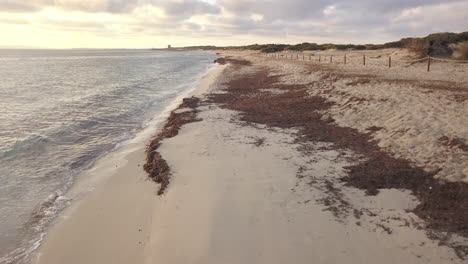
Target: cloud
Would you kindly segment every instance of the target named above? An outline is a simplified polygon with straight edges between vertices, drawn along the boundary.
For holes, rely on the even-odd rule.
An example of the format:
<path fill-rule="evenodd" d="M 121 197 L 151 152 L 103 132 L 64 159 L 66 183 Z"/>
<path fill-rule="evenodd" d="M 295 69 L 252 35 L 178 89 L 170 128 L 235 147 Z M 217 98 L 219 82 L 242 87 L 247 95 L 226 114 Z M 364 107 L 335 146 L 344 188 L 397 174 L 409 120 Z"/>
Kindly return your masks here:
<path fill-rule="evenodd" d="M 0 2 L 0 11 L 11 11 L 26 12 L 35 11 L 49 7 L 54 7 L 66 10 L 93 12 L 126 13 L 131 13 L 135 7 L 149 5 L 165 9 L 169 16 L 188 16 L 196 14 L 208 14 L 219 13 L 220 9 L 219 6 L 198 0 L 114 0 L 6 0 L 6 2 Z"/>
<path fill-rule="evenodd" d="M 226 45 L 238 43 L 242 40 L 247 44 L 253 42 L 284 42 L 291 43 L 307 41 L 312 42 L 369 43 L 378 43 L 396 40 L 402 37 L 424 35 L 438 31 L 463 31 L 468 23 L 468 2 L 464 0 L 292 0 L 286 1 L 272 0 L 95 0 L 0 0 L 0 23 L 5 29 L 10 25 L 25 25 L 30 30 L 46 30 L 51 34 L 68 31 L 78 31 L 103 36 L 126 36 L 126 40 L 142 36 L 159 38 L 163 36 L 169 38 L 179 37 L 189 44 L 207 44 L 215 38 L 216 42 Z"/>
<path fill-rule="evenodd" d="M 7 12 L 31 12 L 36 11 L 40 9 L 40 5 L 35 4 L 33 1 L 23 1 L 8 0 L 4 1 L 0 1 L 0 11 Z"/>
<path fill-rule="evenodd" d="M 267 31 L 273 25 L 281 25 L 281 33 L 289 35 L 293 34 L 303 36 L 306 41 L 317 37 L 329 37 L 332 41 L 365 43 L 370 42 L 382 42 L 394 40 L 407 36 L 416 35 L 424 35 L 436 31 L 463 31 L 463 25 L 468 25 L 467 13 L 462 10 L 468 10 L 468 3 L 463 0 L 357 0 L 320 0 L 316 1 L 304 0 L 279 1 L 269 0 L 258 0 L 253 3 L 247 0 L 218 0 L 217 2 L 230 16 L 242 21 L 249 18 L 253 13 L 263 17 L 265 24 L 255 23 L 245 23 L 239 24 L 239 28 L 251 32 L 259 31 L 258 26 Z M 271 30 L 271 34 L 276 35 L 279 30 Z M 245 26 L 250 24 L 250 28 Z"/>
<path fill-rule="evenodd" d="M 280 20 L 291 20 L 295 21 L 317 16 L 321 14 L 323 9 L 332 4 L 332 1 L 324 0 L 309 1 L 305 0 L 276 1 L 268 0 L 248 1 L 250 0 L 219 0 L 216 2 L 227 11 L 238 16 L 248 15 L 254 13 L 263 15 L 265 19 L 269 21 Z"/>
<path fill-rule="evenodd" d="M 155 5 L 163 9 L 166 15 L 170 17 L 181 18 L 185 18 L 183 19 L 189 18 L 195 15 L 215 14 L 219 14 L 221 9 L 218 6 L 204 2 L 196 0 L 184 0 L 180 1 L 163 1 L 152 3 Z"/>
<path fill-rule="evenodd" d="M 407 36 L 421 36 L 436 32 L 456 31 L 459 32 L 467 30 L 468 20 L 468 13 L 465 11 L 468 10 L 468 2 L 458 2 L 456 3 L 444 3 L 401 10 L 390 22 L 388 27 L 388 31 L 397 34 L 403 34 Z"/>

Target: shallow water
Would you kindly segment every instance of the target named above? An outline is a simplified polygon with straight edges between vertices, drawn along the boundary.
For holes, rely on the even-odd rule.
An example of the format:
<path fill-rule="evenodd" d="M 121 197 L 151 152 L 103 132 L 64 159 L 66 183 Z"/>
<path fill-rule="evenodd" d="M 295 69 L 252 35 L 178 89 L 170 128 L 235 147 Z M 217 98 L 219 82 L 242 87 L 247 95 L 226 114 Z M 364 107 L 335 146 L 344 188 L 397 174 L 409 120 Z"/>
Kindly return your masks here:
<path fill-rule="evenodd" d="M 26 254 L 38 239 L 31 239 L 42 234 L 44 226 L 68 203 L 63 196 L 75 180 L 79 172 L 87 168 L 100 156 L 116 148 L 118 144 L 133 137 L 179 95 L 193 87 L 194 83 L 213 65 L 214 54 L 202 52 L 181 52 L 134 50 L 0 50 L 0 167 L 0 262 L 8 263 L 12 258 Z"/>

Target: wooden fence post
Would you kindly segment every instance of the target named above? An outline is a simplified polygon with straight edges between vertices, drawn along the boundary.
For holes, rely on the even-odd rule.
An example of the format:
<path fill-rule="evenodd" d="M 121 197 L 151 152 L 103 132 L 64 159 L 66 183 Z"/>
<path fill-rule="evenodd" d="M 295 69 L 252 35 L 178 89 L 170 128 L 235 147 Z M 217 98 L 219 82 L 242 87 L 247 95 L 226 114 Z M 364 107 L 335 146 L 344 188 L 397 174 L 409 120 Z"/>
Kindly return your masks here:
<path fill-rule="evenodd" d="M 347 57 L 345 53 L 344 58 L 344 63 L 346 66 L 347 62 Z"/>
<path fill-rule="evenodd" d="M 391 68 L 391 62 L 392 64 L 391 56 L 389 56 L 389 68 Z"/>
<path fill-rule="evenodd" d="M 427 72 L 430 72 L 431 61 L 431 57 L 429 56 L 428 55 L 427 62 Z"/>
<path fill-rule="evenodd" d="M 303 55 L 303 60 L 305 60 L 305 55 Z"/>
<path fill-rule="evenodd" d="M 321 55 L 319 55 L 319 62 L 321 62 Z"/>
<path fill-rule="evenodd" d="M 330 55 L 330 62 L 331 64 L 333 60 L 333 56 L 331 55 Z"/>
<path fill-rule="evenodd" d="M 366 65 L 366 58 L 364 53 L 363 58 L 363 65 Z"/>

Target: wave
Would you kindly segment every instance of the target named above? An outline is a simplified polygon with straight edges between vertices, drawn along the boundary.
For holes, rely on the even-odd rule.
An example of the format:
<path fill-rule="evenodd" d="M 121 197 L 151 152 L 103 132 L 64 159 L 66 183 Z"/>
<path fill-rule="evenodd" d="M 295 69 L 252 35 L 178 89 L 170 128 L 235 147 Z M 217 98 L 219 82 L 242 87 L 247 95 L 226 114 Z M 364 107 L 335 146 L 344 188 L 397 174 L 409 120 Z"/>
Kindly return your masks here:
<path fill-rule="evenodd" d="M 0 159 L 15 158 L 22 154 L 41 151 L 42 147 L 47 144 L 49 144 L 50 140 L 48 136 L 41 134 L 35 134 L 22 139 L 18 140 L 5 150 L 0 153 Z"/>
<path fill-rule="evenodd" d="M 74 180 L 93 166 L 101 158 L 111 152 L 119 151 L 123 147 L 131 143 L 136 143 L 140 146 L 144 146 L 153 134 L 155 134 L 159 126 L 182 101 L 182 99 L 188 96 L 199 84 L 203 77 L 216 67 L 216 64 L 211 64 L 202 72 L 198 74 L 189 82 L 181 84 L 173 90 L 183 90 L 169 102 L 166 102 L 166 107 L 150 118 L 142 120 L 138 133 L 128 133 L 121 135 L 120 140 L 104 148 L 99 148 L 95 150 L 76 157 L 74 162 L 69 163 L 69 173 L 67 182 L 60 189 L 49 195 L 46 199 L 39 203 L 30 215 L 30 220 L 25 224 L 25 229 L 29 229 L 33 233 L 32 238 L 22 242 L 19 247 L 0 258 L 0 263 L 24 263 L 28 262 L 31 255 L 40 245 L 46 233 L 46 229 L 53 219 L 72 203 L 72 199 L 66 196 L 70 189 L 76 184 Z M 79 127 L 83 127 L 88 128 L 97 127 L 104 122 L 89 120 L 83 120 L 77 123 L 49 129 L 46 135 L 42 134 L 33 135 L 27 138 L 17 141 L 10 150 L 0 154 L 0 158 L 13 158 L 17 155 L 24 153 L 38 152 L 51 144 L 61 144 L 65 143 L 57 139 L 61 135 L 65 135 Z M 106 123 L 111 123 L 114 118 L 107 119 Z M 164 91 L 165 93 L 174 94 L 174 92 Z"/>

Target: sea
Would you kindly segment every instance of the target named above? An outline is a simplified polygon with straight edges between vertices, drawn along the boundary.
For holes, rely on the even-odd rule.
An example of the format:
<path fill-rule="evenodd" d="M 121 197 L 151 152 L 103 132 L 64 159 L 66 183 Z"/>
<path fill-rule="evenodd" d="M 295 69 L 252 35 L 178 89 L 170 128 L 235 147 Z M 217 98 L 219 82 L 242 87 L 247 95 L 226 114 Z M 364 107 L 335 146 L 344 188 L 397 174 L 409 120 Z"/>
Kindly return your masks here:
<path fill-rule="evenodd" d="M 180 97 L 193 89 L 202 77 L 215 67 L 216 54 L 200 51 L 138 50 L 13 50 L 0 50 L 0 263 L 21 263 L 38 247 L 51 222 L 68 205 L 67 192 L 85 171 L 90 169 L 97 159 L 116 150 L 149 126 Z"/>

